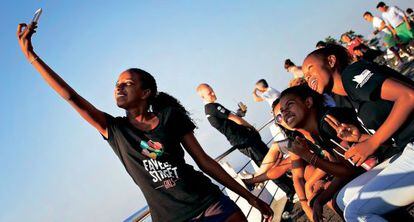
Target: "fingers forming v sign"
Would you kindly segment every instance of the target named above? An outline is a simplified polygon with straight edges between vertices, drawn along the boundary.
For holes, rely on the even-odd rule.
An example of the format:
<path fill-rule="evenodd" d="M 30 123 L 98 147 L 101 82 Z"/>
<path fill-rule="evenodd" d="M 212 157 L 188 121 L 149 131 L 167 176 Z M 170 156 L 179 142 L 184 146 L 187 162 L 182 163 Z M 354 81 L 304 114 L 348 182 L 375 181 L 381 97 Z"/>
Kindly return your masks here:
<path fill-rule="evenodd" d="M 341 123 L 334 117 L 330 115 L 327 115 L 324 119 L 337 133 L 338 138 L 345 141 L 350 142 L 358 142 L 361 135 L 360 132 L 357 127 L 351 124 L 347 124 Z"/>

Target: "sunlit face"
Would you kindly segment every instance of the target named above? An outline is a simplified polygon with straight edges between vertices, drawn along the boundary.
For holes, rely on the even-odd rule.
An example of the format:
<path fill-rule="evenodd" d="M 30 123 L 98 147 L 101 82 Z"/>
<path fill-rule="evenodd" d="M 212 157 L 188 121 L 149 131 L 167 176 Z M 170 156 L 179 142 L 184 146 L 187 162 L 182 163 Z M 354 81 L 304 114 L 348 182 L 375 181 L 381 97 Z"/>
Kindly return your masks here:
<path fill-rule="evenodd" d="M 348 43 L 351 42 L 351 38 L 347 35 L 343 35 L 341 38 L 342 42 Z"/>
<path fill-rule="evenodd" d="M 303 69 L 304 76 L 308 84 L 311 89 L 318 92 L 318 93 L 323 94 L 324 92 L 329 90 L 329 85 L 331 85 L 332 81 L 332 69 L 330 69 L 327 63 L 323 58 L 319 56 L 315 56 L 311 55 L 306 58 L 302 66 L 302 71 Z"/>
<path fill-rule="evenodd" d="M 206 85 L 202 85 L 198 90 L 198 93 L 201 98 L 206 102 L 211 103 L 216 101 L 217 99 L 217 98 L 212 88 Z"/>
<path fill-rule="evenodd" d="M 130 108 L 139 104 L 146 99 L 147 95 L 149 90 L 141 90 L 141 83 L 138 75 L 125 71 L 119 75 L 115 88 L 114 93 L 115 99 L 118 107 L 125 109 Z"/>
<path fill-rule="evenodd" d="M 302 125 L 303 127 L 303 122 L 306 121 L 306 118 L 309 111 L 308 107 L 306 105 L 305 101 L 304 101 L 299 97 L 295 95 L 289 94 L 284 96 L 280 99 L 280 107 L 281 113 L 283 117 L 283 120 L 289 128 L 296 129 L 301 128 Z"/>

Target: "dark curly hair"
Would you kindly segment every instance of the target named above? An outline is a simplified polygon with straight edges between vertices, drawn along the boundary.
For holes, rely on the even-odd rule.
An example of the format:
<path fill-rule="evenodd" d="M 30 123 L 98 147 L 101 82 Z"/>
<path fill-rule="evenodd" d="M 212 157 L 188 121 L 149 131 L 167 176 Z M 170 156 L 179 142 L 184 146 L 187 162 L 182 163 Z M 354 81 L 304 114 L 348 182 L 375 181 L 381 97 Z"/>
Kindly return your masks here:
<path fill-rule="evenodd" d="M 328 56 L 333 55 L 336 57 L 336 67 L 340 73 L 350 64 L 352 63 L 352 58 L 347 49 L 340 45 L 336 44 L 328 44 L 323 48 L 317 49 L 312 52 L 308 54 L 306 58 L 313 56 L 321 57 L 322 58 L 326 61 L 327 61 Z"/>
<path fill-rule="evenodd" d="M 303 84 L 301 85 L 295 86 L 288 88 L 281 92 L 280 99 L 288 95 L 293 95 L 305 100 L 310 97 L 313 99 L 313 107 L 317 110 L 318 114 L 322 113 L 325 109 L 324 102 L 325 104 L 325 100 L 323 95 L 318 93 L 310 88 L 307 84 Z"/>

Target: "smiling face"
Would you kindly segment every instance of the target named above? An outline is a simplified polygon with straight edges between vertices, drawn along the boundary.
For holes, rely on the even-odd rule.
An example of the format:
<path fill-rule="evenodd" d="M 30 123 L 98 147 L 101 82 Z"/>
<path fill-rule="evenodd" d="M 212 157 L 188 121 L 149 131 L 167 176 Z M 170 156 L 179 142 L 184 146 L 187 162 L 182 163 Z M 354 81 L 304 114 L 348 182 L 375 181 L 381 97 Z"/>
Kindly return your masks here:
<path fill-rule="evenodd" d="M 125 109 L 128 109 L 138 105 L 147 100 L 150 90 L 146 89 L 146 90 L 141 89 L 141 82 L 139 76 L 135 74 L 128 71 L 125 71 L 119 75 L 115 88 L 114 93 L 115 99 L 118 107 Z"/>
<path fill-rule="evenodd" d="M 310 107 L 308 102 L 306 101 L 309 99 L 305 100 L 305 101 L 298 96 L 291 94 L 287 94 L 280 99 L 280 107 L 281 113 L 283 117 L 283 121 L 287 124 L 287 126 L 293 129 L 296 129 L 301 128 L 306 120 L 307 116 L 310 111 Z"/>
<path fill-rule="evenodd" d="M 305 60 L 302 67 L 303 72 L 306 80 L 310 88 L 315 91 L 321 94 L 329 90 L 332 84 L 332 70 L 328 63 L 330 63 L 320 56 L 310 55 Z"/>

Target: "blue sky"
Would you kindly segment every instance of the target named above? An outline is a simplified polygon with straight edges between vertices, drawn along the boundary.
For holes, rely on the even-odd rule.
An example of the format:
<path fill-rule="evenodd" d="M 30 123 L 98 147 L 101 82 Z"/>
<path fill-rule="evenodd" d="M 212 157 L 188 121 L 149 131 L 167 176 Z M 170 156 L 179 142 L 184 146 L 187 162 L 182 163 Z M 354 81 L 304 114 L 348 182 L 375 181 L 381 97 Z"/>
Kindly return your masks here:
<path fill-rule="evenodd" d="M 289 58 L 299 64 L 314 47 L 317 41 L 329 35 L 339 37 L 341 33 L 350 29 L 367 36 L 372 30 L 371 26 L 361 18 L 365 10 L 378 14 L 375 9 L 376 1 L 351 0 L 347 1 L 300 0 L 260 1 L 107 1 L 90 1 L 10 1 L 2 3 L 0 46 L 0 64 L 2 68 L 0 87 L 1 106 L 0 111 L 0 210 L 0 221 L 21 221 L 24 217 L 35 221 L 120 221 L 145 205 L 141 192 L 129 177 L 110 148 L 96 131 L 80 118 L 76 112 L 50 89 L 24 58 L 18 46 L 15 35 L 17 24 L 30 20 L 35 10 L 41 6 L 44 10 L 33 42 L 36 52 L 75 89 L 97 107 L 113 115 L 124 115 L 116 106 L 113 97 L 113 88 L 119 72 L 131 67 L 143 68 L 154 75 L 161 91 L 166 91 L 180 99 L 191 112 L 199 127 L 196 134 L 204 148 L 212 157 L 217 156 L 230 146 L 224 137 L 209 125 L 203 114 L 203 105 L 195 92 L 195 87 L 202 82 L 209 82 L 217 92 L 220 103 L 230 108 L 235 108 L 238 101 L 244 101 L 248 106 L 247 120 L 258 126 L 271 117 L 267 104 L 253 102 L 251 95 L 255 81 L 264 77 L 275 89 L 284 90 L 291 76 L 283 70 L 283 60 Z M 412 5 L 409 0 L 385 1 L 404 9 Z"/>

